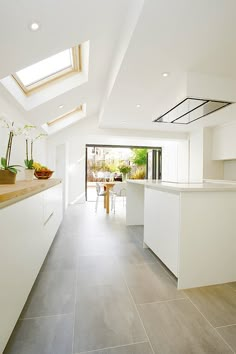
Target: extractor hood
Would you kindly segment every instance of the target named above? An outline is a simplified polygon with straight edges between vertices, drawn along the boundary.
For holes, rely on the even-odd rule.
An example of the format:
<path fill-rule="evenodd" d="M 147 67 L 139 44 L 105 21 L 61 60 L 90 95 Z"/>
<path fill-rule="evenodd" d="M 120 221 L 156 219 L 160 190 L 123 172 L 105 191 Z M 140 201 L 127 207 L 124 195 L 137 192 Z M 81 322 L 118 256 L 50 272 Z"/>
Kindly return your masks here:
<path fill-rule="evenodd" d="M 216 100 L 209 100 L 197 98 L 188 97 L 160 116 L 153 121 L 154 122 L 162 123 L 185 124 L 189 124 L 220 109 L 221 109 L 231 104 L 233 102 L 228 102 Z"/>

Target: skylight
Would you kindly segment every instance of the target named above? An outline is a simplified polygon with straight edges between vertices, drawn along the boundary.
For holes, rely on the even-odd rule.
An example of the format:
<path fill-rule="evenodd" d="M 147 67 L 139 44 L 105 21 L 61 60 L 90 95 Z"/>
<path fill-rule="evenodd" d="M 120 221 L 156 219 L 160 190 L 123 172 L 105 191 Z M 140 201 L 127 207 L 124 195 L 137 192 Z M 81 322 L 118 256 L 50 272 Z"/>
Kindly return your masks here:
<path fill-rule="evenodd" d="M 82 112 L 83 111 L 83 107 L 81 104 L 79 107 L 75 108 L 72 110 L 52 120 L 47 123 L 48 126 L 52 126 L 60 122 L 62 122 L 66 120 L 73 114 L 78 112 Z"/>
<path fill-rule="evenodd" d="M 59 78 L 65 75 L 76 71 L 80 71 L 80 47 L 75 47 L 63 51 L 59 53 L 40 61 L 21 70 L 12 75 L 25 93 L 28 93 L 34 89 L 47 83 L 51 81 Z"/>

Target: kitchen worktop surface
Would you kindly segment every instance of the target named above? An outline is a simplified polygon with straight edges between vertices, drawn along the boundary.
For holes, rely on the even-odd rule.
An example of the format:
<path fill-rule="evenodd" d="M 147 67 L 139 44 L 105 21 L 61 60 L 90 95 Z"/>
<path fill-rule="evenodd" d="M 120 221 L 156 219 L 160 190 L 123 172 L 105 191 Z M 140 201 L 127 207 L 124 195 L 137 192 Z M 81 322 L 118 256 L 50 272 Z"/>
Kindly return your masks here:
<path fill-rule="evenodd" d="M 200 192 L 207 191 L 205 192 L 222 191 L 236 191 L 236 183 L 231 182 L 233 183 L 227 182 L 226 183 L 220 182 L 213 182 L 193 183 L 189 183 L 169 182 L 157 180 L 127 180 L 128 183 L 140 184 L 145 186 L 146 187 L 161 190 L 181 192 Z"/>
<path fill-rule="evenodd" d="M 6 184 L 0 185 L 0 208 L 13 204 L 18 201 L 26 198 L 33 195 L 50 188 L 62 182 L 61 181 L 60 179 L 49 179 L 45 180 L 35 179 L 31 181 L 18 181 L 14 184 Z"/>

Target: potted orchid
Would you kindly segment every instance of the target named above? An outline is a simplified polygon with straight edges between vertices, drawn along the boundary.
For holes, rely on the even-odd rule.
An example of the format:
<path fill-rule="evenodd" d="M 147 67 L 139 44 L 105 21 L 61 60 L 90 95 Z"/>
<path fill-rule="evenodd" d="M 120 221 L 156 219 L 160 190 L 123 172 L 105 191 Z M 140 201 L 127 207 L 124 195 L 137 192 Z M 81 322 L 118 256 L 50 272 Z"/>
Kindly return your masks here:
<path fill-rule="evenodd" d="M 26 159 L 24 160 L 25 166 L 25 179 L 28 180 L 33 180 L 34 176 L 35 166 L 34 168 L 33 149 L 34 143 L 36 140 L 41 138 L 47 135 L 48 134 L 45 134 L 41 133 L 35 136 L 30 135 L 29 133 L 31 129 L 35 129 L 37 127 L 28 125 L 29 126 L 25 126 L 25 131 L 26 141 L 25 139 L 26 147 Z"/>
<path fill-rule="evenodd" d="M 12 145 L 14 136 L 21 134 L 22 134 L 22 129 L 20 128 L 15 128 L 14 123 L 15 122 L 10 122 L 3 118 L 0 118 L 1 127 L 9 129 L 9 133 L 7 147 L 5 157 L 1 157 L 0 172 L 0 184 L 14 184 L 16 179 L 16 175 L 18 171 L 17 167 L 22 167 L 19 165 L 11 165 L 10 162 L 11 155 L 12 149 Z"/>

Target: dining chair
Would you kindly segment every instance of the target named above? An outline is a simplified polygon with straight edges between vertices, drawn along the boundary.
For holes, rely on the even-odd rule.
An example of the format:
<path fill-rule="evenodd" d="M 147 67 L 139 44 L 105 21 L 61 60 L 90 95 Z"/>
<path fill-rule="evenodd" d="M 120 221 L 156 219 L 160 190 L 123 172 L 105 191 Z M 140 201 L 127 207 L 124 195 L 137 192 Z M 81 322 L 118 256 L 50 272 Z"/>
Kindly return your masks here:
<path fill-rule="evenodd" d="M 124 202 L 126 195 L 126 183 L 122 182 L 124 183 L 120 182 L 122 183 L 116 183 L 110 191 L 111 199 L 111 211 L 112 209 L 115 215 L 115 208 L 116 198 L 119 197 L 123 197 L 123 204 L 124 206 Z"/>
<path fill-rule="evenodd" d="M 104 189 L 100 183 L 96 182 L 96 190 L 97 196 L 95 206 L 95 212 L 97 212 L 98 203 L 99 199 L 99 197 L 103 196 L 103 198 L 106 194 L 106 190 L 105 192 Z"/>

